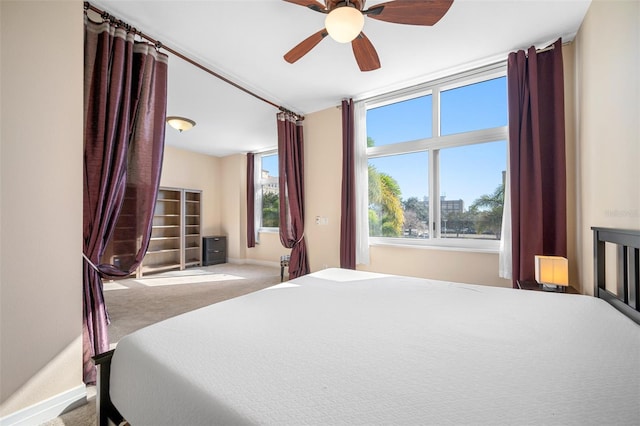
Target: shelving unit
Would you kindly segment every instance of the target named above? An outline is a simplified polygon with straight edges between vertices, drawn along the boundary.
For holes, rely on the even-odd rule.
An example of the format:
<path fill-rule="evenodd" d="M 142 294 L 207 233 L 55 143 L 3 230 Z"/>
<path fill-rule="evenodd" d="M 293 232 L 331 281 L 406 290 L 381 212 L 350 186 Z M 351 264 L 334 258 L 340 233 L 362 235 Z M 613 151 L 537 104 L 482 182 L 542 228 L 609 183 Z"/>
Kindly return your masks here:
<path fill-rule="evenodd" d="M 118 269 L 127 269 L 135 262 L 135 258 L 139 248 L 139 240 L 136 238 L 137 232 L 136 216 L 137 218 L 136 203 L 137 198 L 134 187 L 127 187 L 125 191 L 125 196 L 121 211 L 113 232 L 113 235 L 101 259 L 101 263 L 106 263 L 115 265 Z"/>
<path fill-rule="evenodd" d="M 201 264 L 200 246 L 201 232 L 201 191 L 173 188 L 159 188 L 153 221 L 152 232 L 149 247 L 141 265 L 137 272 L 137 278 L 145 275 L 174 269 L 181 270 L 190 266 L 197 266 Z"/>
<path fill-rule="evenodd" d="M 181 248 L 181 205 L 182 191 L 177 189 L 160 188 L 158 192 L 152 227 L 152 233 L 147 252 L 141 266 L 138 269 L 138 277 L 150 273 L 181 268 L 180 250 Z"/>
<path fill-rule="evenodd" d="M 184 191 L 184 267 L 195 266 L 201 265 L 201 225 L 200 221 L 201 211 L 201 207 L 200 203 L 201 197 L 201 193 L 192 191 Z"/>
<path fill-rule="evenodd" d="M 176 188 L 160 187 L 158 192 L 152 224 L 152 232 L 147 251 L 141 264 L 135 272 L 135 277 L 140 278 L 145 275 L 170 270 L 181 270 L 191 266 L 198 266 L 202 264 L 201 223 L 201 207 L 202 191 Z M 140 246 L 139 235 L 135 228 L 136 208 L 135 193 L 131 193 L 132 189 L 128 188 L 124 198 L 132 201 L 124 204 L 112 238 L 102 257 L 102 262 L 113 264 L 117 267 L 128 268 L 132 265 Z"/>

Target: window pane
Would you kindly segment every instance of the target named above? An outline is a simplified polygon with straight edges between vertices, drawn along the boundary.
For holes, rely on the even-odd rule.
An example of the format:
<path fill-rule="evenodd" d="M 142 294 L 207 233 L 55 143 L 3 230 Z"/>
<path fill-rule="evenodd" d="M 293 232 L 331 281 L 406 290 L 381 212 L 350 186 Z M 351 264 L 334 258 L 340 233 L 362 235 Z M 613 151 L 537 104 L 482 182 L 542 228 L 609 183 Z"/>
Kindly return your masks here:
<path fill-rule="evenodd" d="M 441 92 L 440 106 L 441 110 L 441 135 L 446 135 L 507 125 L 507 96 L 506 77 L 503 77 L 452 89 Z"/>
<path fill-rule="evenodd" d="M 428 95 L 384 106 L 367 110 L 367 126 L 368 146 L 379 146 L 409 141 L 426 138 L 432 136 L 432 96 Z"/>
<path fill-rule="evenodd" d="M 369 159 L 369 235 L 376 237 L 428 237 L 428 209 L 427 205 L 428 183 L 428 152 L 420 152 Z"/>
<path fill-rule="evenodd" d="M 261 227 L 279 227 L 279 194 L 278 171 L 278 154 L 272 155 L 266 155 L 261 157 L 261 175 L 260 185 L 262 205 L 261 212 L 262 210 Z"/>
<path fill-rule="evenodd" d="M 504 196 L 504 176 L 506 168 L 507 147 L 506 140 L 444 149 L 440 150 L 441 232 L 442 238 L 469 238 L 500 239 Z"/>

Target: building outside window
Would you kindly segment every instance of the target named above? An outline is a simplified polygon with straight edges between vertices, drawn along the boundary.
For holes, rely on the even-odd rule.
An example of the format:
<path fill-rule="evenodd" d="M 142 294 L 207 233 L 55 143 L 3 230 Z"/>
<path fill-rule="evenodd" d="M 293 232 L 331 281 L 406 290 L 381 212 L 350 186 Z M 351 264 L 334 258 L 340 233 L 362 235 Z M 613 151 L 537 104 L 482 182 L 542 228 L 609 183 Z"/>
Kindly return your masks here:
<path fill-rule="evenodd" d="M 501 230 L 507 160 L 507 104 L 506 65 L 500 64 L 374 98 L 365 101 L 368 169 L 368 210 L 369 236 L 372 243 L 433 244 L 497 249 Z"/>

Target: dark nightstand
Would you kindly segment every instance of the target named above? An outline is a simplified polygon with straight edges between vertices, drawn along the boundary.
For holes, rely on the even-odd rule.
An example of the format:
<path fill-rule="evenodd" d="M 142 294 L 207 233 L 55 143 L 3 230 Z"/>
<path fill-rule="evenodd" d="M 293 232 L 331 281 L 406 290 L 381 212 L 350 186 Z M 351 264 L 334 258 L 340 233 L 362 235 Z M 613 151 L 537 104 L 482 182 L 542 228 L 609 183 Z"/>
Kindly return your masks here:
<path fill-rule="evenodd" d="M 558 290 L 544 288 L 543 285 L 534 280 L 526 280 L 522 281 L 518 280 L 517 283 L 519 289 L 550 292 L 574 294 L 580 294 L 577 290 L 571 286 L 558 286 Z"/>
<path fill-rule="evenodd" d="M 226 263 L 226 255 L 227 251 L 226 246 L 226 236 L 209 236 L 203 237 L 202 252 L 202 265 L 205 266 Z"/>

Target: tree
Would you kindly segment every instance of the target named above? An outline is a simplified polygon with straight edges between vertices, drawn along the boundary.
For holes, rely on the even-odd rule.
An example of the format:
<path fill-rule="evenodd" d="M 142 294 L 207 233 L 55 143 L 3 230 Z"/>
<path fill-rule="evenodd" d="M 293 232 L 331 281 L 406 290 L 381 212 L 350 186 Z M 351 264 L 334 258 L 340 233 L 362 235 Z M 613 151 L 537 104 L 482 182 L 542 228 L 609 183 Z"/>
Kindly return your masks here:
<path fill-rule="evenodd" d="M 370 235 L 375 236 L 395 237 L 402 235 L 404 217 L 401 200 L 401 190 L 396 180 L 388 174 L 379 172 L 373 165 L 369 165 L 368 170 L 369 194 L 369 229 Z M 368 147 L 374 146 L 375 142 L 371 137 L 367 137 L 367 143 Z"/>
<path fill-rule="evenodd" d="M 472 203 L 469 211 L 477 215 L 476 224 L 476 230 L 480 233 L 493 233 L 499 240 L 501 236 L 502 217 L 503 215 L 504 193 L 505 188 L 503 183 L 497 187 L 493 193 L 488 195 L 483 195 Z"/>
<path fill-rule="evenodd" d="M 456 238 L 460 236 L 461 233 L 467 233 L 471 229 L 473 222 L 473 214 L 469 212 L 451 212 L 446 216 L 447 224 L 447 230 L 449 233 L 456 232 Z"/>
<path fill-rule="evenodd" d="M 411 197 L 406 200 L 402 202 L 403 206 L 405 212 L 409 211 L 413 211 L 416 215 L 419 220 L 425 222 L 429 220 L 429 211 L 428 206 L 426 201 L 421 201 L 416 197 Z"/>
<path fill-rule="evenodd" d="M 396 180 L 388 174 L 380 173 L 380 178 L 382 194 L 381 202 L 383 215 L 382 226 L 382 232 L 383 236 L 402 236 L 402 226 L 404 219 L 403 211 L 401 201 L 401 190 Z"/>
<path fill-rule="evenodd" d="M 262 227 L 279 227 L 279 195 L 275 193 L 263 193 L 262 198 Z"/>
<path fill-rule="evenodd" d="M 370 235 L 377 236 L 393 237 L 402 235 L 402 226 L 404 218 L 400 199 L 401 195 L 400 187 L 395 179 L 387 174 L 378 172 L 374 165 L 369 165 L 368 171 L 369 175 Z"/>
<path fill-rule="evenodd" d="M 429 219 L 427 202 L 421 201 L 416 197 L 411 197 L 402 202 L 404 213 L 404 227 L 409 236 L 412 236 L 414 229 L 418 235 L 425 233 L 427 230 L 427 224 Z"/>

